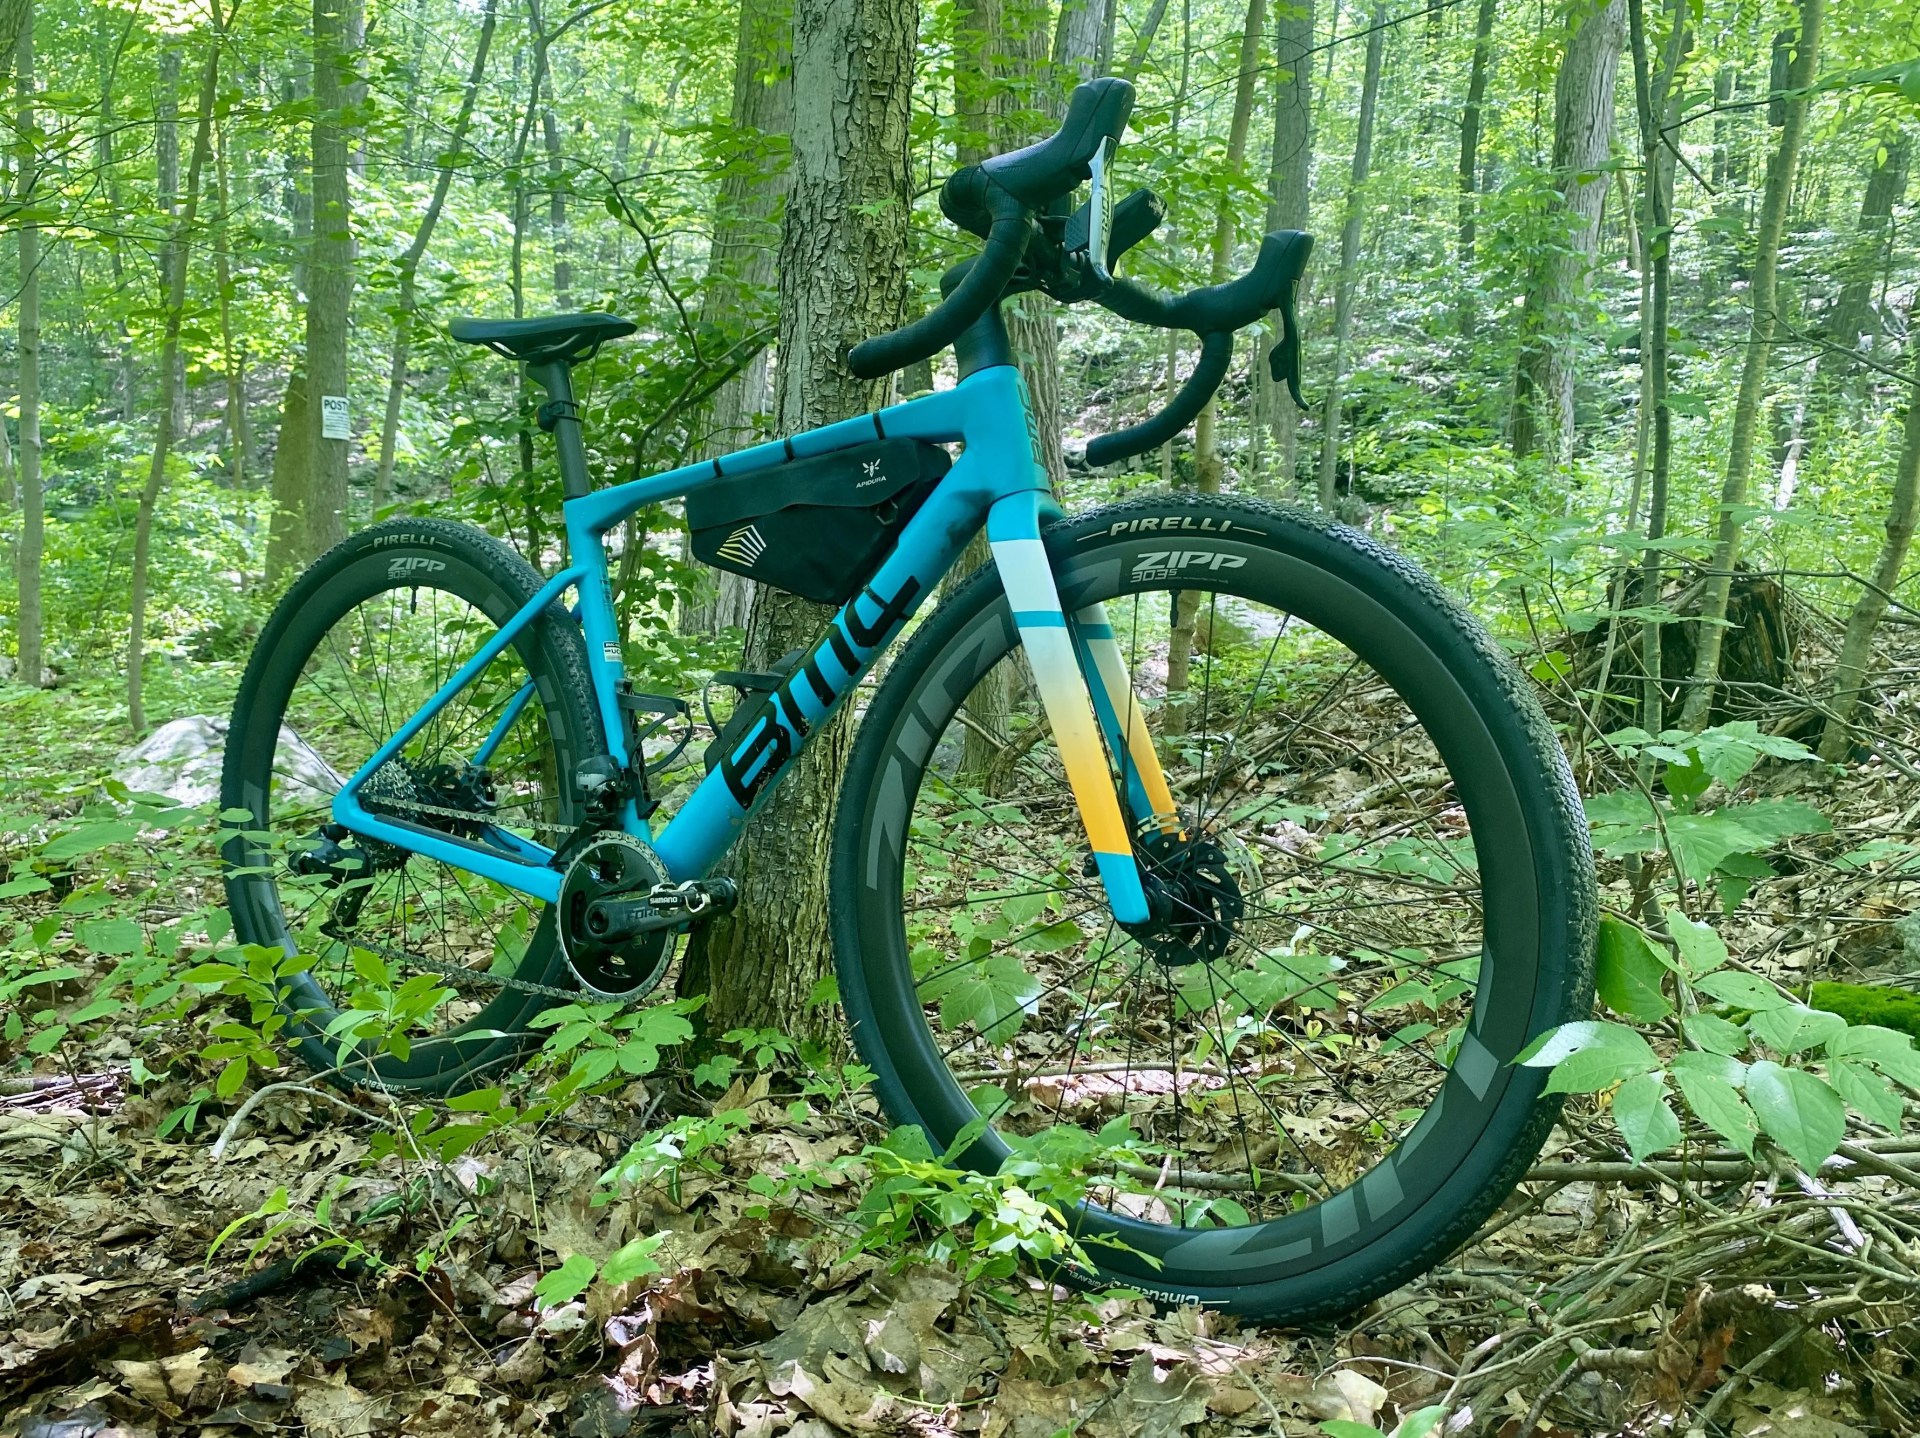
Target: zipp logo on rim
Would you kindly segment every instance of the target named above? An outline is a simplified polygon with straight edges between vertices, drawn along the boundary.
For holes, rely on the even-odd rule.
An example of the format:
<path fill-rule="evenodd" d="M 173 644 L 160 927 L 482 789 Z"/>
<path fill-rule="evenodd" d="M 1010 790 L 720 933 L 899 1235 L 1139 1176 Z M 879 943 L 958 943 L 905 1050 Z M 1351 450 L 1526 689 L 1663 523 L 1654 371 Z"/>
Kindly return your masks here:
<path fill-rule="evenodd" d="M 1244 567 L 1246 560 L 1244 556 L 1215 551 L 1199 550 L 1149 551 L 1135 562 L 1131 575 L 1132 582 L 1144 582 L 1177 577 L 1183 573 L 1198 570 L 1217 572 Z"/>
<path fill-rule="evenodd" d="M 446 568 L 445 562 L 426 556 L 399 556 L 389 562 L 388 578 L 405 578 L 415 574 L 439 572 Z"/>

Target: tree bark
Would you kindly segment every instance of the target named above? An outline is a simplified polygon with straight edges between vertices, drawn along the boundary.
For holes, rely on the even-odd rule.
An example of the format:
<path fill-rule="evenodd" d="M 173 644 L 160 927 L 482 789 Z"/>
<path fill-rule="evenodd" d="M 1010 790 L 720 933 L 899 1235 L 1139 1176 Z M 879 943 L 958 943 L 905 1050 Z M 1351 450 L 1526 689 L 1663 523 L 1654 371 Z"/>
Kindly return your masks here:
<path fill-rule="evenodd" d="M 898 325 L 903 318 L 909 209 L 908 126 L 918 7 L 914 0 L 798 0 L 793 11 L 793 155 L 779 261 L 781 362 L 777 382 L 778 425 L 788 434 L 857 414 L 883 401 L 887 383 L 858 380 L 843 365 L 849 344 Z M 736 1027 L 769 1027 L 829 1042 L 836 1030 L 815 994 L 830 971 L 826 836 L 849 749 L 850 727 L 846 710 L 815 730 L 805 754 L 792 765 L 772 803 L 753 818 L 728 867 L 740 885 L 739 917 L 719 920 L 697 936 L 684 964 L 683 988 L 709 994 L 705 1023 L 714 1034 Z M 817 636 L 828 610 L 764 588 L 756 593 L 748 625 L 747 666 L 756 669 Z"/>
<path fill-rule="evenodd" d="M 1669 42 L 1657 74 L 1651 68 L 1642 0 L 1627 0 L 1643 178 L 1640 197 L 1646 262 L 1642 276 L 1641 395 L 1645 444 L 1636 444 L 1636 458 L 1646 456 L 1644 487 L 1648 497 L 1646 533 L 1651 545 L 1644 553 L 1639 578 L 1639 604 L 1657 610 L 1662 586 L 1662 559 L 1657 544 L 1666 534 L 1671 459 L 1671 417 L 1669 383 L 1672 218 L 1671 210 L 1675 157 L 1662 135 L 1663 121 L 1672 118 L 1678 96 L 1672 87 L 1680 62 L 1692 45 L 1684 0 L 1669 5 Z M 1640 717 L 1642 726 L 1655 735 L 1664 727 L 1661 626 L 1657 619 L 1642 620 L 1640 643 L 1642 678 Z M 1642 476 L 1636 475 L 1636 491 L 1642 487 Z"/>
<path fill-rule="evenodd" d="M 1865 682 L 1874 637 L 1900 579 L 1901 571 L 1913 540 L 1920 503 L 1920 358 L 1916 358 L 1904 426 L 1903 442 L 1884 528 L 1885 537 L 1870 577 L 1849 616 L 1833 680 L 1826 721 L 1818 751 L 1821 759 L 1835 763 L 1846 757 L 1852 740 L 1852 718 L 1866 687 Z M 1920 318 L 1920 305 L 1909 313 L 1909 333 Z"/>
<path fill-rule="evenodd" d="M 270 478 L 271 514 L 265 561 L 265 580 L 269 592 L 277 592 L 286 578 L 302 564 L 305 546 L 303 505 L 310 490 L 310 447 L 306 439 L 309 420 L 309 388 L 304 369 L 297 364 L 289 375 L 283 398 Z"/>
<path fill-rule="evenodd" d="M 187 248 L 196 219 L 202 179 L 211 148 L 211 133 L 224 28 L 217 5 L 210 7 L 214 25 L 202 71 L 196 110 L 197 120 L 185 192 L 162 256 L 167 288 L 161 352 L 161 394 L 153 450 L 138 509 L 130 580 L 131 608 L 126 669 L 129 724 L 136 737 L 145 734 L 146 726 L 142 692 L 146 606 L 149 585 L 152 526 L 171 450 L 178 436 L 174 426 L 174 393 L 179 382 L 181 350 L 180 340 L 187 288 Z"/>
<path fill-rule="evenodd" d="M 158 84 L 155 96 L 155 139 L 156 195 L 159 208 L 166 214 L 170 228 L 180 209 L 180 165 L 178 112 L 182 65 L 181 51 L 176 43 L 165 43 L 158 57 Z M 173 434 L 178 438 L 188 432 L 187 393 L 184 352 L 176 351 L 172 362 L 177 370 L 171 392 Z M 164 293 L 169 282 L 163 250 L 161 288 Z"/>
<path fill-rule="evenodd" d="M 1892 212 L 1906 194 L 1911 147 L 1910 138 L 1903 134 L 1889 139 L 1865 186 L 1855 237 L 1842 263 L 1843 284 L 1825 328 L 1828 341 L 1839 348 L 1822 351 L 1817 368 L 1817 383 L 1828 385 L 1849 378 L 1850 354 L 1870 345 L 1880 326 L 1874 322 L 1871 305 L 1874 280 L 1885 260 L 1892 237 Z"/>
<path fill-rule="evenodd" d="M 337 0 L 313 0 L 312 15 L 314 117 L 312 127 L 313 240 L 310 248 L 308 301 L 305 320 L 308 409 L 306 432 L 309 449 L 303 559 L 313 560 L 347 533 L 349 439 L 324 438 L 325 398 L 349 396 L 348 333 L 354 274 L 349 187 L 349 135 L 343 111 L 347 99 L 345 77 L 351 62 L 350 31 Z"/>
<path fill-rule="evenodd" d="M 1357 133 L 1341 240 L 1341 258 L 1336 282 L 1334 347 L 1322 410 L 1322 439 L 1317 488 L 1318 504 L 1328 512 L 1334 508 L 1341 419 L 1343 373 L 1350 332 L 1373 134 L 1382 64 L 1385 6 L 1376 0 L 1371 19 Z"/>
<path fill-rule="evenodd" d="M 40 400 L 40 226 L 29 221 L 18 226 L 19 288 L 18 314 L 19 380 L 18 448 L 16 464 L 23 519 L 17 551 L 17 665 L 20 682 L 37 688 L 44 680 L 44 625 L 42 587 L 44 540 L 44 501 L 39 420 Z M 15 192 L 23 206 L 35 203 L 39 166 L 32 139 L 36 129 L 34 28 L 31 2 L 11 8 L 0 0 L 0 27 L 10 26 L 15 40 L 4 53 L 15 57 L 19 136 Z"/>
<path fill-rule="evenodd" d="M 1311 67 L 1308 54 L 1313 42 L 1313 0 L 1277 0 L 1271 102 L 1274 113 L 1274 133 L 1269 175 L 1267 230 L 1310 229 L 1310 165 L 1312 153 Z M 1274 454 L 1255 466 L 1262 487 L 1289 493 L 1296 487 L 1299 413 L 1284 385 L 1273 381 L 1268 364 L 1256 360 L 1254 367 L 1254 439 L 1271 438 Z M 1269 317 L 1260 351 L 1262 355 L 1281 338 L 1282 325 L 1277 311 Z"/>
<path fill-rule="evenodd" d="M 391 501 L 400 414 L 405 391 L 412 339 L 416 320 L 418 270 L 443 211 L 471 121 L 497 24 L 497 0 L 487 0 L 472 60 L 453 128 L 437 172 L 434 190 L 414 236 L 398 263 L 398 304 L 389 379 L 382 420 L 380 453 L 373 502 L 376 511 Z"/>
<path fill-rule="evenodd" d="M 776 320 L 773 296 L 780 239 L 778 218 L 788 178 L 787 142 L 792 127 L 791 0 L 745 0 L 740 9 L 730 115 L 729 159 L 719 185 L 701 314 L 701 333 L 719 336 L 717 346 L 754 345 L 754 357 L 715 392 L 703 457 L 716 457 L 747 446 L 764 436 L 771 405 L 769 348 L 755 337 Z M 743 576 L 718 571 L 711 598 L 688 605 L 681 627 L 689 633 L 712 633 L 728 627 L 746 628 L 753 582 Z"/>
<path fill-rule="evenodd" d="M 1608 0 L 1582 17 L 1569 39 L 1555 86 L 1555 130 L 1552 166 L 1558 200 L 1555 214 L 1567 232 L 1549 237 L 1529 277 L 1522 308 L 1520 350 L 1511 420 L 1511 445 L 1516 460 L 1544 451 L 1551 463 L 1563 464 L 1571 457 L 1574 420 L 1574 350 L 1569 342 L 1573 311 L 1592 265 L 1608 181 L 1603 169 L 1609 156 L 1614 106 L 1614 88 L 1625 23 L 1623 0 Z"/>
<path fill-rule="evenodd" d="M 1776 321 L 1778 259 L 1807 119 L 1808 91 L 1815 77 L 1825 0 L 1801 0 L 1801 29 L 1789 70 L 1789 87 L 1777 149 L 1769 161 L 1755 243 L 1755 255 L 1748 297 L 1751 311 L 1747 345 L 1732 426 L 1727 465 L 1720 498 L 1716 541 L 1701 602 L 1695 660 L 1681 719 L 1682 727 L 1698 730 L 1708 722 L 1717 685 L 1725 619 L 1735 564 L 1739 556 L 1742 523 Z"/>
<path fill-rule="evenodd" d="M 1120 63 L 1114 73 L 1130 81 L 1136 78 L 1150 53 L 1153 40 L 1169 8 L 1169 0 L 1152 0 L 1148 13 L 1139 26 L 1126 60 Z"/>
<path fill-rule="evenodd" d="M 1460 158 L 1458 168 L 1459 199 L 1456 257 L 1458 288 L 1457 321 L 1462 339 L 1471 340 L 1477 327 L 1477 288 L 1475 278 L 1479 147 L 1484 105 L 1493 52 L 1492 36 L 1498 0 L 1479 0 L 1467 93 L 1462 112 Z"/>
<path fill-rule="evenodd" d="M 245 486 L 247 471 L 248 428 L 244 395 L 245 369 L 245 341 L 236 342 L 232 311 L 233 283 L 230 249 L 230 182 L 225 125 L 215 128 L 216 214 L 215 253 L 217 303 L 226 389 L 224 420 L 228 435 L 228 480 L 235 489 Z"/>

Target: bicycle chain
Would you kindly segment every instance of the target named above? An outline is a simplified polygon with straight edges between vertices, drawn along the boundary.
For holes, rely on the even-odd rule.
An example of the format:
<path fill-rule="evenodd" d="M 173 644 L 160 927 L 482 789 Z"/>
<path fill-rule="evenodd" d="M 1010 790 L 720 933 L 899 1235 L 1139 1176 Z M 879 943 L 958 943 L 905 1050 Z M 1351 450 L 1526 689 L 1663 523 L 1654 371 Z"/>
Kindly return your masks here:
<path fill-rule="evenodd" d="M 469 990 L 479 988 L 493 989 L 504 988 L 572 1002 L 582 1002 L 587 997 L 578 990 L 537 983 L 526 979 L 489 974 L 481 975 L 472 970 L 401 950 L 361 936 L 334 933 L 330 936 L 354 947 L 364 949 L 391 963 L 403 963 L 435 974 L 453 981 L 456 986 Z M 619 1003 L 621 1011 L 638 1003 L 647 996 L 643 994 Z"/>

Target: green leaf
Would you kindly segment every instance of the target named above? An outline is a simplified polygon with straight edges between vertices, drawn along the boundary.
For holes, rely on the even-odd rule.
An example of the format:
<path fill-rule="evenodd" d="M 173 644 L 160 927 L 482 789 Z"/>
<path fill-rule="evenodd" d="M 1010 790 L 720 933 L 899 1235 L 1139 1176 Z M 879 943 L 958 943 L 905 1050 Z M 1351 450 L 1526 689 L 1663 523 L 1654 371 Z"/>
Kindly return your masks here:
<path fill-rule="evenodd" d="M 1024 1020 L 1026 1006 L 1042 992 L 1043 985 L 1011 954 L 998 954 L 980 962 L 960 961 L 938 972 L 921 987 L 923 997 L 940 1002 L 941 1023 L 951 1029 L 970 1024 L 999 1040 L 1012 1038 Z"/>
<path fill-rule="evenodd" d="M 1553 1068 L 1546 1092 L 1599 1092 L 1635 1075 L 1649 1073 L 1659 1064 L 1646 1039 L 1634 1029 L 1606 1021 L 1578 1021 L 1557 1027 L 1529 1045 L 1515 1060 L 1524 1066 Z"/>
<path fill-rule="evenodd" d="M 593 1282 L 597 1267 L 593 1259 L 584 1254 L 575 1253 L 567 1256 L 558 1268 L 545 1274 L 536 1282 L 533 1293 L 537 1306 L 544 1308 L 561 1306 L 578 1297 Z"/>
<path fill-rule="evenodd" d="M 1601 998 L 1615 1013 L 1644 1021 L 1659 1021 L 1673 1011 L 1661 988 L 1667 970 L 1662 958 L 1636 926 L 1608 915 L 1600 922 L 1596 966 L 1596 984 Z"/>
<path fill-rule="evenodd" d="M 1720 967 L 1729 960 L 1724 942 L 1710 926 L 1695 922 L 1675 909 L 1666 909 L 1665 915 L 1670 933 L 1674 939 L 1684 970 L 1690 978 L 1696 978 Z"/>
<path fill-rule="evenodd" d="M 1681 1136 L 1680 1124 L 1667 1101 L 1665 1079 L 1660 1073 L 1642 1073 L 1625 1080 L 1614 1094 L 1612 1104 L 1614 1121 L 1636 1162 L 1644 1161 L 1649 1155 L 1677 1144 Z"/>
<path fill-rule="evenodd" d="M 104 848 L 136 838 L 139 833 L 139 825 L 123 822 L 106 822 L 90 824 L 57 836 L 39 850 L 42 856 L 49 859 L 60 860 L 92 853 Z"/>
<path fill-rule="evenodd" d="M 1703 977 L 1695 986 L 1702 991 L 1736 1008 L 1754 1011 L 1763 1011 L 1793 1006 L 1795 1001 L 1765 980 L 1738 970 L 1723 970 Z"/>
<path fill-rule="evenodd" d="M 1830 1057 L 1857 1059 L 1870 1063 L 1894 1082 L 1920 1093 L 1920 1054 L 1907 1034 L 1875 1025 L 1851 1025 L 1828 1042 L 1827 1051 Z"/>
<path fill-rule="evenodd" d="M 1823 1161 L 1832 1155 L 1845 1135 L 1845 1104 L 1833 1087 L 1810 1072 L 1761 1060 L 1749 1066 L 1745 1093 L 1763 1131 L 1776 1141 L 1809 1175 L 1815 1172 Z"/>
<path fill-rule="evenodd" d="M 1714 1054 L 1736 1057 L 1748 1047 L 1749 1037 L 1746 1028 L 1711 1013 L 1697 1013 L 1685 1019 L 1686 1033 L 1704 1048 Z"/>
<path fill-rule="evenodd" d="M 1845 1020 L 1836 1015 L 1797 1004 L 1757 1012 L 1748 1020 L 1748 1030 L 1779 1054 L 1788 1054 L 1826 1043 L 1846 1027 Z"/>
<path fill-rule="evenodd" d="M 1669 1069 L 1686 1103 L 1696 1116 L 1751 1159 L 1753 1152 L 1753 1141 L 1758 1131 L 1756 1120 L 1736 1087 L 1746 1081 L 1745 1067 L 1721 1055 L 1684 1051 L 1675 1056 Z"/>
<path fill-rule="evenodd" d="M 1864 1064 L 1842 1059 L 1830 1059 L 1827 1066 L 1829 1080 L 1836 1091 L 1850 1108 L 1890 1132 L 1899 1133 L 1902 1127 L 1903 1107 L 1901 1100 L 1885 1079 Z"/>
<path fill-rule="evenodd" d="M 1391 1438 L 1430 1438 L 1443 1424 L 1449 1411 L 1443 1404 L 1419 1409 L 1403 1417 L 1392 1433 Z"/>
<path fill-rule="evenodd" d="M 81 921 L 76 927 L 76 936 L 86 947 L 99 954 L 118 957 L 130 956 L 140 951 L 144 942 L 144 934 L 139 925 L 124 917 Z"/>
<path fill-rule="evenodd" d="M 665 1231 L 635 1238 L 624 1245 L 606 1260 L 599 1277 L 609 1285 L 618 1286 L 639 1277 L 660 1273 L 661 1267 L 651 1256 L 667 1236 Z"/>

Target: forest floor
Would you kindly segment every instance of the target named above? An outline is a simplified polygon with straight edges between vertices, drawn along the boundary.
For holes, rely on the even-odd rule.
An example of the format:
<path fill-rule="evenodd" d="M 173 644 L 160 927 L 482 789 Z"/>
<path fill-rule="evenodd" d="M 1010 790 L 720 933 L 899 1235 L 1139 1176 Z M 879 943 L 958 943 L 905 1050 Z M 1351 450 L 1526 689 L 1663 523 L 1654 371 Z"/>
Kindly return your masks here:
<path fill-rule="evenodd" d="M 1337 1326 L 1264 1332 L 1200 1310 L 1157 1313 L 1139 1300 L 1080 1298 L 1022 1278 L 968 1282 L 911 1243 L 858 1252 L 860 1168 L 833 1167 L 884 1131 L 869 1098 L 798 1105 L 788 1076 L 748 1070 L 716 1101 L 668 1069 L 541 1124 L 504 1128 L 482 1152 L 443 1166 L 376 1154 L 395 1117 L 376 1095 L 318 1093 L 293 1066 L 255 1078 L 287 1084 L 249 1109 L 205 1100 L 191 1126 L 169 1121 L 209 1075 L 193 1025 L 152 1025 L 130 1010 L 87 1025 L 0 1087 L 0 1434 L 65 1438 L 122 1433 L 491 1433 L 796 1435 L 969 1433 L 988 1438 L 1120 1438 L 1388 1429 L 1423 1408 L 1444 1407 L 1447 1432 L 1584 1434 L 1665 1429 L 1806 1438 L 1918 1431 L 1920 1251 L 1920 1139 L 1856 1129 L 1853 1148 L 1804 1181 L 1707 1145 L 1634 1166 L 1591 1099 L 1575 1100 L 1533 1173 L 1474 1242 L 1444 1265 Z M 1831 862 L 1871 840 L 1913 834 L 1920 793 L 1912 778 L 1872 764 L 1818 794 L 1836 832 L 1793 843 L 1722 930 L 1748 965 L 1787 984 L 1915 971 L 1915 873 Z M 0 879 L 99 787 L 115 730 L 105 696 L 6 692 L 0 715 L 27 761 L 0 779 Z M 596 1178 L 669 1115 L 732 1110 L 748 1121 L 643 1185 L 596 1206 Z M 101 881 L 110 909 L 151 925 L 213 871 L 168 869 L 146 836 Z M 543 1308 L 532 1285 L 565 1254 L 602 1259 L 641 1233 L 663 1233 L 652 1274 Z M 285 1187 L 289 1214 L 309 1214 L 330 1193 L 333 1228 L 386 1265 L 287 1261 L 327 1236 L 308 1221 L 265 1243 L 270 1215 L 215 1243 Z M 58 991 L 56 1008 L 78 1008 L 112 961 L 72 958 L 85 972 Z M 782 1172 L 815 1180 L 769 1205 L 764 1178 Z M 17 900 L 16 920 L 52 913 L 55 894 Z"/>

